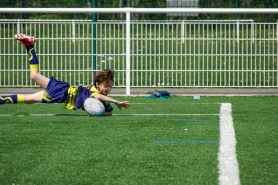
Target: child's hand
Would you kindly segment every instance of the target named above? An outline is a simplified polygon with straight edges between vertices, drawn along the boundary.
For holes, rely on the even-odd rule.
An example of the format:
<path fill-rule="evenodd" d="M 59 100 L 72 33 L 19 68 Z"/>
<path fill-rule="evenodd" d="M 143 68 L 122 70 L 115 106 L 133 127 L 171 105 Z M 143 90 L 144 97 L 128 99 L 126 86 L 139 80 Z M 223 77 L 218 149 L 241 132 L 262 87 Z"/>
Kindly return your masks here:
<path fill-rule="evenodd" d="M 87 85 L 86 88 L 86 89 L 90 90 L 91 89 L 91 85 Z"/>
<path fill-rule="evenodd" d="M 120 102 L 119 100 L 116 105 L 117 105 L 117 107 L 121 110 L 122 107 L 126 108 L 130 108 L 131 106 L 128 101 Z"/>

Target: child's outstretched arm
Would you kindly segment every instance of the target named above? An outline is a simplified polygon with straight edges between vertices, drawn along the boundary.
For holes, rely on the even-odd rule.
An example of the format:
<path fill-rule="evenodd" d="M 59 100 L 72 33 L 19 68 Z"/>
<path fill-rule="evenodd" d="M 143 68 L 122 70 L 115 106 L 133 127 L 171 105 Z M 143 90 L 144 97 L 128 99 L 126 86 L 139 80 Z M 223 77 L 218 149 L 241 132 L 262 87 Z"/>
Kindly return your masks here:
<path fill-rule="evenodd" d="M 124 101 L 122 102 L 118 101 L 115 103 L 120 110 L 121 110 L 122 107 L 126 108 L 130 108 L 131 107 L 128 101 Z"/>
<path fill-rule="evenodd" d="M 122 102 L 109 97 L 101 94 L 95 94 L 94 97 L 95 98 L 99 100 L 105 101 L 108 102 L 115 103 L 120 110 L 121 110 L 122 107 L 126 108 L 130 108 L 131 106 L 128 101 L 122 101 Z"/>

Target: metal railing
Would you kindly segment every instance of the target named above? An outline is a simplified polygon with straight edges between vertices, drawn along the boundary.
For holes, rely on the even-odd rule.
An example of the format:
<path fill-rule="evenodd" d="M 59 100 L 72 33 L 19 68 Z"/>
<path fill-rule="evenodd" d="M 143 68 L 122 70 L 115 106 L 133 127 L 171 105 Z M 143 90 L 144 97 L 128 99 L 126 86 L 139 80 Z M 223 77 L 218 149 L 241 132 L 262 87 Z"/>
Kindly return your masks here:
<path fill-rule="evenodd" d="M 242 88 L 255 87 L 278 87 L 277 51 L 278 29 L 277 23 L 255 23 L 251 20 L 217 21 L 188 21 L 184 20 L 178 21 L 130 21 L 128 25 L 126 21 L 100 21 L 93 23 L 89 20 L 0 20 L 0 73 L 0 87 L 33 87 L 37 85 L 29 79 L 29 65 L 25 48 L 13 39 L 14 34 L 20 32 L 37 36 L 35 48 L 40 61 L 40 69 L 42 74 L 48 76 L 53 75 L 60 80 L 64 80 L 75 86 L 82 84 L 85 85 L 91 83 L 93 76 L 93 72 L 108 68 L 116 70 L 115 87 L 126 87 L 128 95 L 130 87 L 219 87 L 223 88 L 238 87 Z M 92 40 L 97 40 L 97 52 L 93 53 Z M 97 38 L 92 38 L 93 32 L 96 32 Z M 98 68 L 92 68 L 95 61 Z M 96 31 L 92 28 L 95 23 Z"/>

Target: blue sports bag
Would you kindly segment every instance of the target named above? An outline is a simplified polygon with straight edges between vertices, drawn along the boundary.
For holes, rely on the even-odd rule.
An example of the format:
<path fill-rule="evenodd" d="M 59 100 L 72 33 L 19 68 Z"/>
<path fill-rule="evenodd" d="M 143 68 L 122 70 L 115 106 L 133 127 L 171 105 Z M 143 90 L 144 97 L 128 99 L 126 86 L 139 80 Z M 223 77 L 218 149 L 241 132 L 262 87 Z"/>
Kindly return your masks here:
<path fill-rule="evenodd" d="M 146 98 L 150 98 L 161 99 L 166 99 L 171 98 L 170 93 L 167 91 L 158 91 L 153 94 L 149 96 L 146 96 Z"/>

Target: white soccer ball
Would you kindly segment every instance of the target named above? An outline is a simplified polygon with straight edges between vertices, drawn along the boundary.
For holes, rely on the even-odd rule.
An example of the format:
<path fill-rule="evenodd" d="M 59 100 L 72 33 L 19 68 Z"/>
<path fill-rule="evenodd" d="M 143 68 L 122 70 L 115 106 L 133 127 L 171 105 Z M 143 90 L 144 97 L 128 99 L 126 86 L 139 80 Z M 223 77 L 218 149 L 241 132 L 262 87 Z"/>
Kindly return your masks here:
<path fill-rule="evenodd" d="M 102 102 L 94 98 L 87 98 L 84 102 L 84 108 L 88 114 L 95 116 L 100 116 L 104 115 L 105 111 L 105 108 Z"/>

